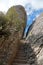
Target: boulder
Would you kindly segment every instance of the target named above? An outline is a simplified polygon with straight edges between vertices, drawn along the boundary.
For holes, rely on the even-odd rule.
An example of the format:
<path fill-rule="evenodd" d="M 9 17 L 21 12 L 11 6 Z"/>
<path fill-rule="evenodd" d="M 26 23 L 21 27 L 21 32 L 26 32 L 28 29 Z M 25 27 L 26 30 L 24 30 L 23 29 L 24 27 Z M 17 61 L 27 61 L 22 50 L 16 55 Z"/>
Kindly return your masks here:
<path fill-rule="evenodd" d="M 5 16 L 8 20 L 7 23 L 9 23 L 5 26 L 7 26 L 6 29 L 6 33 L 9 29 L 10 34 L 6 36 L 7 35 L 4 36 L 3 34 L 0 38 L 0 65 L 2 62 L 2 65 L 11 65 L 13 60 L 15 57 L 18 50 L 18 49 L 20 42 L 19 42 L 22 37 L 26 23 L 26 13 L 24 7 L 20 5 L 16 5 L 18 6 L 13 6 L 10 8 L 9 9 L 6 14 Z"/>
<path fill-rule="evenodd" d="M 32 25 L 31 26 L 27 36 L 26 40 L 29 40 L 32 48 L 33 49 L 37 59 L 37 61 L 39 65 L 43 65 L 43 14 L 42 12 L 38 18 L 36 18 L 36 19 Z"/>

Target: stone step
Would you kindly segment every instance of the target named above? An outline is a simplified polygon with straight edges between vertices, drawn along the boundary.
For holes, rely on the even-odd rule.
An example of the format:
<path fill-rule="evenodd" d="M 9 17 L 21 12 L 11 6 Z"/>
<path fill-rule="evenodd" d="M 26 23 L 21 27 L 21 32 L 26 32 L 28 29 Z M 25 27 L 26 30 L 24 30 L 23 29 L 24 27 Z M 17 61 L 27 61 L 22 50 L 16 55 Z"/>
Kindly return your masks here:
<path fill-rule="evenodd" d="M 28 54 L 28 57 L 32 57 L 33 56 L 34 58 L 34 53 L 27 53 L 29 54 L 23 53 L 25 54 L 18 54 L 16 58 L 26 58 Z"/>
<path fill-rule="evenodd" d="M 23 49 L 24 50 L 20 49 L 18 52 L 19 54 L 23 53 L 24 55 L 25 50 Z"/>
<path fill-rule="evenodd" d="M 13 62 L 13 65 L 33 65 L 35 56 L 34 55 L 33 51 L 30 46 L 26 45 L 22 45 L 19 50 L 16 57 Z"/>
<path fill-rule="evenodd" d="M 26 54 L 18 54 L 17 57 L 26 57 Z"/>
<path fill-rule="evenodd" d="M 27 60 L 20 60 L 22 59 L 18 60 L 20 59 L 16 59 L 12 62 L 17 63 L 27 63 Z"/>
<path fill-rule="evenodd" d="M 27 64 L 17 63 L 13 63 L 13 65 L 31 65 L 29 64 L 25 63 Z"/>
<path fill-rule="evenodd" d="M 16 57 L 16 59 L 21 60 L 19 59 L 23 60 L 26 60 L 28 58 L 26 57 Z"/>
<path fill-rule="evenodd" d="M 27 55 L 27 52 L 23 52 L 25 53 L 18 53 L 17 56 L 22 57 L 23 55 L 23 57 Z"/>

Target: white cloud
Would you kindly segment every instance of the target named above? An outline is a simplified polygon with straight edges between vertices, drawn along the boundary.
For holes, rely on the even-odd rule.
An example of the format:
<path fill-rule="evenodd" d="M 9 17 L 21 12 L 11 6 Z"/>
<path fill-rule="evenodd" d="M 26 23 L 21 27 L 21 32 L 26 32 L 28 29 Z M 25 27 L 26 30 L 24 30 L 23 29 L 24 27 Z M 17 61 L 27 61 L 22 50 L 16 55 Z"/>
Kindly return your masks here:
<path fill-rule="evenodd" d="M 16 5 L 23 5 L 24 6 L 27 2 L 28 4 L 28 0 L 9 0 L 9 6 Z"/>
<path fill-rule="evenodd" d="M 35 9 L 39 8 L 43 8 L 43 0 L 0 0 L 0 11 L 5 11 L 5 13 L 8 9 L 10 7 L 14 5 L 19 5 L 17 4 L 25 6 L 28 2 L 29 3 L 34 7 L 32 8 L 37 8 Z"/>
<path fill-rule="evenodd" d="M 38 9 L 39 8 L 43 8 L 43 0 L 28 0 L 28 4 L 29 2 L 31 4 L 33 8 Z"/>
<path fill-rule="evenodd" d="M 6 0 L 1 0 L 0 3 L 0 11 L 6 12 L 8 10 L 8 6 L 9 2 Z"/>
<path fill-rule="evenodd" d="M 38 9 L 39 8 L 43 8 L 43 0 L 32 0 L 31 3 L 33 7 L 33 8 Z"/>
<path fill-rule="evenodd" d="M 5 11 L 5 13 L 8 9 L 10 7 L 14 5 L 21 5 L 25 6 L 26 3 L 28 3 L 28 0 L 1 0 L 0 3 L 0 11 Z"/>

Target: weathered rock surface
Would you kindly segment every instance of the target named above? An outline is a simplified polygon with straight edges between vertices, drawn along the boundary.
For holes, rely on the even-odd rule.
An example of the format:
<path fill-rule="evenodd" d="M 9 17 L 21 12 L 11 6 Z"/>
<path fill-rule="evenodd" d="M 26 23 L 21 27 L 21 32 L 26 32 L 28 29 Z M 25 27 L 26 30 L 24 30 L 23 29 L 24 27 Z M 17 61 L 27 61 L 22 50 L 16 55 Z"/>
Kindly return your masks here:
<path fill-rule="evenodd" d="M 28 35 L 26 39 L 26 40 L 30 40 L 31 46 L 34 51 L 36 55 L 37 61 L 39 65 L 43 65 L 43 13 L 41 14 L 40 15 L 35 21 L 30 28 L 29 34 Z"/>
<path fill-rule="evenodd" d="M 18 29 L 20 34 L 18 34 L 22 36 L 24 32 L 24 30 L 26 25 L 27 17 L 24 7 L 20 5 L 16 5 L 18 6 L 14 6 L 10 8 L 9 9 L 7 13 L 7 17 L 10 19 L 11 25 L 13 23 L 14 28 L 15 26 L 15 31 L 18 31 Z M 12 16 L 13 16 L 13 17 L 12 18 Z M 11 23 L 11 21 L 12 21 L 12 22 Z"/>
<path fill-rule="evenodd" d="M 22 34 L 25 26 L 26 16 L 26 14 L 24 8 L 21 7 L 23 6 L 14 6 L 12 7 L 8 10 L 7 15 L 9 19 L 9 22 L 12 24 L 7 23 L 9 24 L 7 28 L 11 34 L 7 37 L 3 35 L 0 37 L 0 65 L 43 65 L 43 13 L 37 18 L 30 28 L 30 30 L 28 34 L 28 37 L 27 35 L 25 42 L 26 40 L 26 44 L 24 41 L 23 43 L 25 44 L 21 44 L 19 45 Z M 18 44 L 20 47 L 18 51 Z M 19 28 L 18 26 L 19 26 L 21 27 Z M 16 53 L 16 51 L 17 52 L 17 56 Z M 20 24 L 18 25 L 16 24 Z M 29 44 L 28 42 L 29 40 Z M 13 60 L 13 64 L 12 62 Z M 16 58 L 15 56 L 16 55 Z"/>
<path fill-rule="evenodd" d="M 26 19 L 26 12 L 25 12 L 25 9 L 22 6 L 19 5 L 19 6 L 14 6 L 10 8 L 7 13 L 6 16 L 8 16 L 9 19 L 8 19 L 8 25 L 7 28 L 5 28 L 9 30 L 10 34 L 8 37 L 6 37 L 3 35 L 0 37 L 0 65 L 11 65 L 12 64 L 13 59 L 15 56 L 18 49 L 19 41 L 20 40 L 23 33 L 23 31 L 25 26 L 25 21 L 27 21 L 25 20 Z M 20 29 L 18 30 L 19 27 L 20 26 Z M 10 23 L 12 24 L 10 25 Z M 10 10 L 11 9 L 11 11 Z M 15 13 L 17 13 L 15 14 Z M 11 18 L 13 18 L 11 19 Z M 12 9 L 11 8 L 12 8 Z M 9 11 L 10 11 L 10 12 Z M 13 12 L 12 12 L 13 11 Z M 20 14 L 19 14 L 20 13 Z M 17 15 L 16 14 L 17 14 Z M 20 17 L 21 16 L 21 17 Z M 10 17 L 11 17 L 11 18 Z M 17 24 L 16 24 L 17 23 Z M 16 28 L 17 27 L 17 28 Z"/>
<path fill-rule="evenodd" d="M 20 47 L 18 52 L 14 60 L 12 65 L 37 65 L 37 61 L 35 60 L 37 60 L 36 57 L 36 56 L 32 48 L 31 47 L 30 42 L 29 44 L 25 43 L 26 44 L 20 44 Z"/>

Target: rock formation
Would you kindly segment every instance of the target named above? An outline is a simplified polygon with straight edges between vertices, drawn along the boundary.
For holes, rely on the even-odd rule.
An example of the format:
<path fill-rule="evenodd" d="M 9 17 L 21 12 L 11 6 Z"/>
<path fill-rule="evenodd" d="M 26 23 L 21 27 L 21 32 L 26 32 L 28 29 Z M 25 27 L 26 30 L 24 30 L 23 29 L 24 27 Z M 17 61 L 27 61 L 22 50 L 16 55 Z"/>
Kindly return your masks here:
<path fill-rule="evenodd" d="M 35 21 L 30 28 L 30 30 L 26 39 L 27 40 L 29 40 L 31 44 L 31 47 L 34 51 L 36 55 L 37 61 L 39 65 L 43 65 L 43 14 L 42 12 L 38 18 L 37 17 Z"/>
<path fill-rule="evenodd" d="M 23 7 L 19 5 L 18 6 L 14 6 L 10 8 L 9 9 L 7 13 L 7 17 L 9 18 L 11 25 L 13 23 L 15 27 L 15 31 L 18 31 L 19 29 L 20 35 L 23 35 L 24 31 L 23 30 L 25 29 L 27 18 L 26 13 L 24 7 Z M 21 21 L 21 22 L 20 23 L 20 21 Z M 25 21 L 25 22 L 24 23 L 24 21 Z M 21 32 L 20 33 L 20 31 L 21 31 Z"/>
<path fill-rule="evenodd" d="M 2 14 L 4 13 L 0 14 L 0 65 L 43 65 L 43 13 L 41 14 L 40 15 L 37 19 L 36 17 L 36 19 L 32 25 L 31 25 L 27 36 L 25 40 L 22 39 L 23 37 L 25 27 L 26 23 L 26 14 L 25 10 L 22 6 L 18 5 L 19 6 L 14 6 L 10 8 L 9 9 L 7 13 L 5 14 L 7 15 Z"/>
<path fill-rule="evenodd" d="M 7 25 L 5 26 L 7 26 L 5 30 L 6 30 L 7 33 L 9 32 L 7 32 L 9 29 L 10 34 L 8 35 L 6 34 L 4 37 L 5 32 L 0 38 L 0 65 L 11 65 L 14 57 L 15 57 L 16 53 L 17 53 L 19 44 L 20 42 L 19 41 L 22 37 L 23 32 L 25 27 L 26 19 L 26 14 L 25 10 L 23 6 L 17 5 L 19 6 L 14 6 L 10 8 L 9 9 L 5 16 L 8 21 L 7 20 Z M 4 19 L 4 18 L 3 17 L 3 19 Z M 1 20 L 0 19 L 0 21 L 1 21 Z M 3 23 L 3 20 L 2 21 Z M 2 32 L 1 31 L 1 33 L 2 33 Z M 6 35 L 7 35 L 7 36 L 6 37 Z"/>

